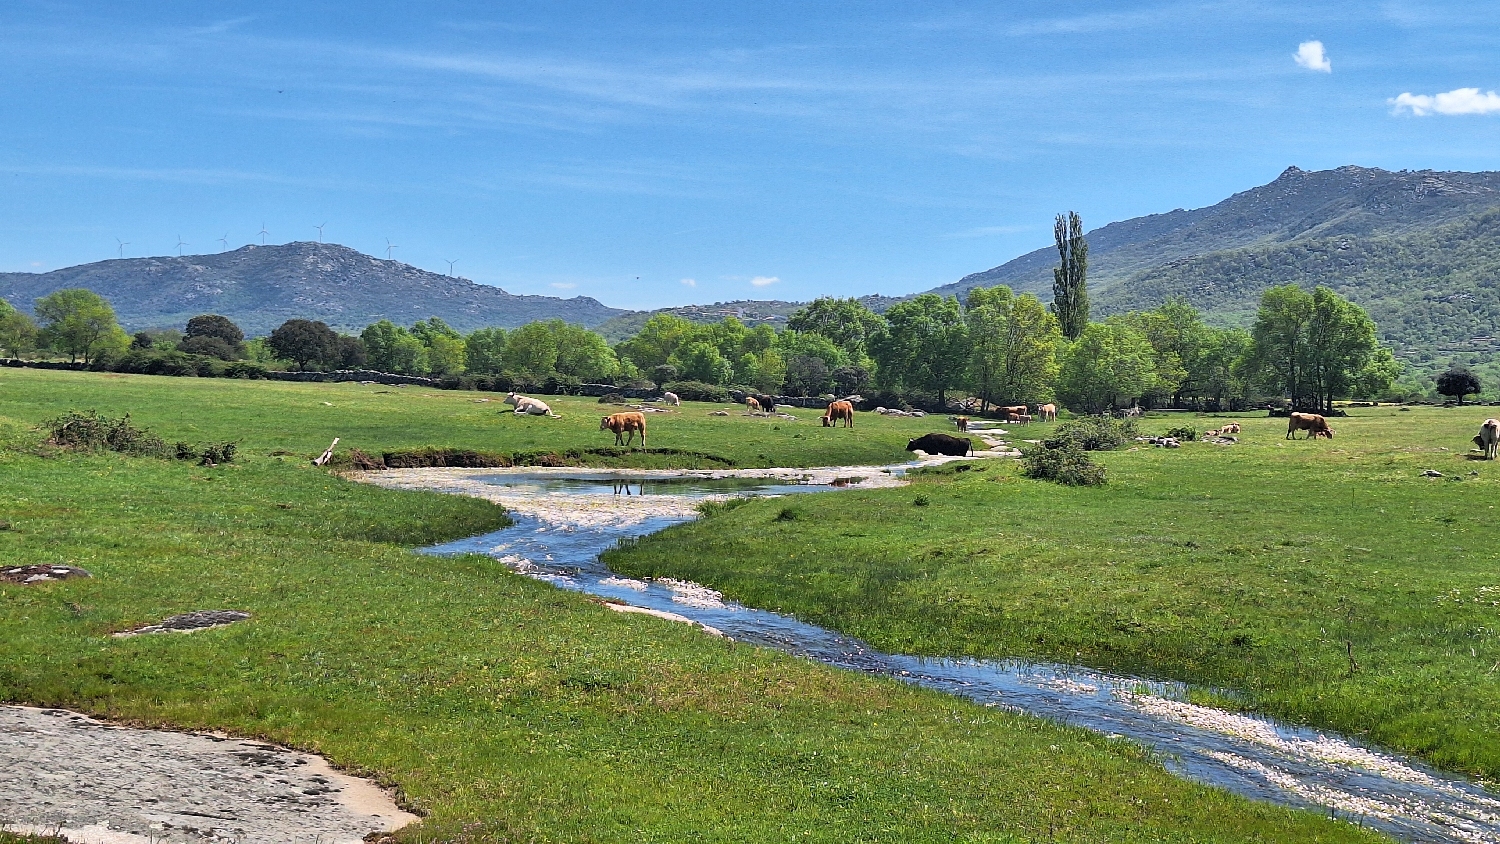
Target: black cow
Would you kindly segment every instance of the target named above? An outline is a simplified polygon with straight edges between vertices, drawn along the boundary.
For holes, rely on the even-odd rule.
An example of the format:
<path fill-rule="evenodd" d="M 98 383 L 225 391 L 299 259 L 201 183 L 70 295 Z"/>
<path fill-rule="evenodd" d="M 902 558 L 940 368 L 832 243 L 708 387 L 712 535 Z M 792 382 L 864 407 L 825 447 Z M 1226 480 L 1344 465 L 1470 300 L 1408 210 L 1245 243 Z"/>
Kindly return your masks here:
<path fill-rule="evenodd" d="M 759 394 L 749 394 L 758 401 L 763 411 L 767 413 L 775 413 L 776 403 L 772 396 Z"/>
<path fill-rule="evenodd" d="M 911 451 L 920 450 L 929 454 L 936 454 L 948 456 L 966 456 L 972 452 L 971 440 L 941 433 L 930 433 L 909 441 L 906 450 Z"/>

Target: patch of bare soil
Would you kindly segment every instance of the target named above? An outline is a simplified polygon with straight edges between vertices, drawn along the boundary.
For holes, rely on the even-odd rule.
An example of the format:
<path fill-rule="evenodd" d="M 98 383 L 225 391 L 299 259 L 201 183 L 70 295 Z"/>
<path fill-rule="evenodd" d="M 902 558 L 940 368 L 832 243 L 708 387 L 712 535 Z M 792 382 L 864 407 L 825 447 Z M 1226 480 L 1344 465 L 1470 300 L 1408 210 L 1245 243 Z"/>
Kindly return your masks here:
<path fill-rule="evenodd" d="M 418 820 L 372 783 L 336 771 L 320 757 L 256 741 L 219 736 L 121 727 L 63 710 L 0 705 L 0 818 L 11 832 L 60 835 L 74 844 L 200 844 L 204 842 L 236 842 L 240 844 L 284 844 L 288 842 L 359 844 L 367 835 L 396 829 Z"/>
<path fill-rule="evenodd" d="M 0 568 L 0 582 L 26 584 L 58 581 L 76 578 L 86 578 L 92 576 L 89 572 L 81 568 L 63 565 L 26 565 L 24 566 Z"/>

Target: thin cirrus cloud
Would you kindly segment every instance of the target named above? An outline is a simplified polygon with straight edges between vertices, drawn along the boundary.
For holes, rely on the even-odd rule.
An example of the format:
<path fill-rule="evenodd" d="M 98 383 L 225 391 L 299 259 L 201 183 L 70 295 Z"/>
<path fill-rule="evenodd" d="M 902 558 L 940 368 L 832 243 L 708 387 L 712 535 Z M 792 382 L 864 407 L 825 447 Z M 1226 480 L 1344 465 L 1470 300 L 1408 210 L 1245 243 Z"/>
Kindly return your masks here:
<path fill-rule="evenodd" d="M 680 281 L 681 284 L 688 287 L 696 287 L 697 281 L 692 278 L 682 278 Z"/>
<path fill-rule="evenodd" d="M 550 287 L 561 290 L 567 290 L 575 288 L 577 285 L 573 283 L 555 282 L 550 284 Z"/>
<path fill-rule="evenodd" d="M 766 287 L 780 282 L 779 277 L 756 276 L 750 280 L 750 284 L 755 287 Z"/>
<path fill-rule="evenodd" d="M 1331 63 L 1327 56 L 1323 43 L 1317 39 L 1300 43 L 1298 49 L 1293 56 L 1297 65 L 1307 69 L 1331 74 Z"/>
<path fill-rule="evenodd" d="M 1500 95 L 1493 91 L 1481 93 L 1478 87 L 1469 87 L 1432 95 L 1404 93 L 1388 100 L 1395 114 L 1407 112 L 1414 116 L 1445 115 L 1478 115 L 1500 113 Z"/>

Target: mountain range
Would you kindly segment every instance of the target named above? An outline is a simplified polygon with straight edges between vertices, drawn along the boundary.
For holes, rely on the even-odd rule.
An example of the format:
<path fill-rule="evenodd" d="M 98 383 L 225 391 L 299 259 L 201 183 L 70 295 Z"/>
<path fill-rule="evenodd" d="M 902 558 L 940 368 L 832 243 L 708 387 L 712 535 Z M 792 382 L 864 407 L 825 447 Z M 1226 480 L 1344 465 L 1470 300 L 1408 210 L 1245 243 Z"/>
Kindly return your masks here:
<path fill-rule="evenodd" d="M 1090 301 L 1096 316 L 1155 306 L 1169 296 L 1185 296 L 1215 324 L 1248 324 L 1263 289 L 1277 284 L 1328 285 L 1370 310 L 1385 340 L 1411 361 L 1500 347 L 1500 172 L 1397 171 L 1346 166 L 1319 172 L 1290 167 L 1272 181 L 1204 208 L 1173 211 L 1115 222 L 1088 232 Z M 405 325 L 436 314 L 463 331 L 491 324 L 510 328 L 535 319 L 557 318 L 594 328 L 613 341 L 629 336 L 653 313 L 667 312 L 704 323 L 732 316 L 780 326 L 802 303 L 781 301 L 741 301 L 643 311 L 616 310 L 588 297 L 521 296 L 329 244 L 295 243 L 275 246 L 251 246 L 215 255 L 111 260 L 43 273 L 0 273 L 0 297 L 26 309 L 36 297 L 64 287 L 88 287 L 110 299 L 127 328 L 180 326 L 192 315 L 213 312 L 231 317 L 251 334 L 264 334 L 289 317 L 316 318 L 349 332 L 384 317 Z M 1002 284 L 1049 299 L 1056 251 L 1048 246 L 926 292 L 961 296 L 974 287 Z M 907 297 L 867 296 L 861 300 L 878 312 Z"/>
<path fill-rule="evenodd" d="M 230 317 L 249 335 L 265 335 L 290 318 L 318 319 L 337 329 L 356 333 L 369 324 L 385 318 L 404 326 L 437 315 L 463 332 L 484 326 L 517 327 L 533 320 L 555 318 L 592 327 L 628 311 L 608 307 L 589 297 L 564 298 L 511 294 L 500 288 L 426 271 L 399 261 L 379 259 L 337 244 L 295 242 L 268 246 L 251 245 L 218 254 L 109 260 L 42 273 L 0 273 L 0 297 L 23 309 L 29 309 L 36 298 L 63 288 L 89 288 L 110 300 L 122 325 L 131 330 L 183 326 L 192 316 L 214 312 Z"/>

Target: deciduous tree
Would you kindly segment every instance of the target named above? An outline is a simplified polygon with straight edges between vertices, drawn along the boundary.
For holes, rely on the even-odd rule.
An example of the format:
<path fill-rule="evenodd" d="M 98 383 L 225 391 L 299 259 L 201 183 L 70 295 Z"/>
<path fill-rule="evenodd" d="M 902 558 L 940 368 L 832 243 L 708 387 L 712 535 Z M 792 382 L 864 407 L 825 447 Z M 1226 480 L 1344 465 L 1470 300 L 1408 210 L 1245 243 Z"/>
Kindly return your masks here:
<path fill-rule="evenodd" d="M 286 321 L 268 336 L 267 343 L 279 357 L 295 362 L 299 369 L 306 370 L 311 364 L 326 365 L 336 361 L 339 353 L 338 334 L 323 322 L 303 319 L 292 319 Z"/>
<path fill-rule="evenodd" d="M 970 387 L 979 395 L 984 410 L 991 404 L 1033 404 L 1047 398 L 1057 374 L 1056 351 L 1061 334 L 1056 319 L 1033 294 L 1014 296 L 1008 286 L 970 290 L 965 313 L 970 349 L 968 368 Z"/>
<path fill-rule="evenodd" d="M 957 298 L 945 298 L 932 294 L 923 294 L 892 307 L 885 315 L 886 324 L 870 341 L 870 352 L 878 365 L 877 377 L 886 388 L 929 391 L 935 393 L 940 404 L 946 400 L 946 392 L 962 382 L 968 362 L 969 350 L 967 331 Z"/>
<path fill-rule="evenodd" d="M 20 357 L 29 353 L 35 348 L 38 336 L 38 328 L 30 316 L 16 309 L 0 298 L 0 351 L 11 357 Z"/>
<path fill-rule="evenodd" d="M 1439 394 L 1455 398 L 1461 406 L 1466 395 L 1481 393 L 1481 385 L 1480 378 L 1467 367 L 1459 364 L 1454 364 L 1436 378 L 1436 389 Z"/>
<path fill-rule="evenodd" d="M 1063 335 L 1072 341 L 1078 339 L 1089 323 L 1089 308 L 1086 285 L 1088 248 L 1080 217 L 1075 211 L 1056 216 L 1054 231 L 1056 247 L 1060 257 L 1060 266 L 1054 269 L 1054 294 L 1053 311 L 1057 318 Z"/>
<path fill-rule="evenodd" d="M 113 309 L 104 298 L 87 289 L 63 289 L 36 300 L 35 312 L 40 324 L 40 337 L 49 348 L 70 356 L 73 361 L 91 362 L 100 354 L 115 348 L 122 350 L 129 345 L 129 338 L 118 325 Z"/>
<path fill-rule="evenodd" d="M 1124 322 L 1090 323 L 1079 339 L 1067 347 L 1060 369 L 1057 391 L 1065 406 L 1091 413 L 1098 413 L 1120 405 L 1125 401 L 1141 396 L 1154 385 L 1155 374 L 1154 349 L 1143 334 Z"/>

